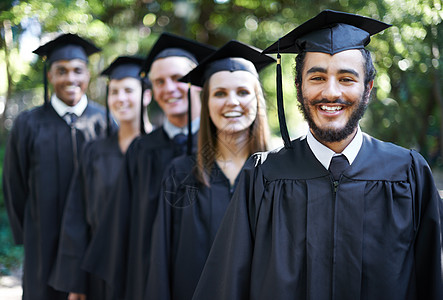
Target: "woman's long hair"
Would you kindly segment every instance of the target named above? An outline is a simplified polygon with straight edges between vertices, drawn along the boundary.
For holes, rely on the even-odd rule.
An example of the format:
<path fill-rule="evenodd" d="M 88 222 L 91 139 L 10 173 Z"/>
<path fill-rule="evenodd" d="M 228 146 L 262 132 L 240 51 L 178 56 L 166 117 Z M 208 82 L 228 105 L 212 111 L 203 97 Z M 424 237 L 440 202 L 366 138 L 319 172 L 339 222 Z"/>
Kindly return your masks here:
<path fill-rule="evenodd" d="M 209 187 L 210 183 L 210 175 L 218 154 L 217 145 L 217 129 L 210 117 L 208 104 L 210 92 L 209 85 L 210 80 L 208 78 L 204 85 L 201 94 L 201 100 L 202 104 L 201 111 L 201 115 L 198 142 L 197 161 L 195 170 L 197 179 L 202 183 Z M 255 94 L 257 98 L 257 114 L 255 119 L 249 128 L 249 135 L 246 146 L 249 148 L 249 155 L 261 151 L 266 151 L 268 146 L 269 129 L 266 111 L 266 105 L 263 90 L 257 77 L 254 88 Z"/>

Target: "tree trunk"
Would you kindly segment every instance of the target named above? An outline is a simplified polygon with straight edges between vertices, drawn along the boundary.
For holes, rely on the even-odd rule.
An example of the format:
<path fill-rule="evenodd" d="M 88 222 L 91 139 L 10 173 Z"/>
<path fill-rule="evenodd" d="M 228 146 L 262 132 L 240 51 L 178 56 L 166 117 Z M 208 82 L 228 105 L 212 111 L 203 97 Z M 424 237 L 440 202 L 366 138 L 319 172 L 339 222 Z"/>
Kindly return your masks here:
<path fill-rule="evenodd" d="M 4 106 L 4 110 L 0 117 L 0 140 L 3 140 L 6 136 L 7 132 L 5 126 L 6 116 L 6 112 L 12 93 L 12 78 L 9 63 L 9 54 L 12 47 L 13 35 L 11 27 L 11 23 L 10 20 L 4 20 L 1 25 L 4 29 L 5 34 L 4 35 L 4 42 L 3 40 L 5 55 L 5 61 L 7 81 L 7 90 L 5 98 Z"/>

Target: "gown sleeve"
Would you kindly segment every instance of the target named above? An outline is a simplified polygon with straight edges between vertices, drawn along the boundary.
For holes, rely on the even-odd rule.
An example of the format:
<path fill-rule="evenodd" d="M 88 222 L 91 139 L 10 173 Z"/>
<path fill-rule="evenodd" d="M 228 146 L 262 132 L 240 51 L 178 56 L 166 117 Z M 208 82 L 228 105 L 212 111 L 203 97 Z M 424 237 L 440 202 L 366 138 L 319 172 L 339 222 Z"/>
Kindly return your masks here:
<path fill-rule="evenodd" d="M 29 160 L 28 151 L 29 134 L 25 112 L 18 116 L 11 131 L 6 149 L 3 168 L 3 183 L 4 199 L 9 219 L 14 240 L 16 244 L 23 244 L 24 237 L 23 232 L 25 208 L 29 192 L 28 181 Z"/>
<path fill-rule="evenodd" d="M 177 192 L 177 185 L 174 184 L 175 181 L 167 180 L 169 178 L 175 178 L 175 170 L 171 164 L 166 171 L 162 181 L 160 193 L 160 200 L 158 206 L 158 211 L 153 226 L 149 268 L 148 277 L 144 299 L 160 299 L 167 300 L 171 299 L 171 295 L 170 291 L 171 287 L 170 281 L 171 275 L 170 273 L 171 269 L 171 241 L 172 237 L 171 226 L 171 206 L 167 203 L 175 203 L 175 196 Z"/>
<path fill-rule="evenodd" d="M 133 142 L 128 149 L 117 179 L 116 184 L 110 193 L 109 205 L 103 209 L 98 226 L 88 245 L 81 267 L 85 270 L 104 280 L 119 297 L 123 297 L 125 286 L 127 249 L 129 240 L 130 209 L 131 205 L 132 193 L 131 182 L 136 182 L 131 180 L 131 162 Z"/>
<path fill-rule="evenodd" d="M 416 223 L 415 250 L 416 281 L 417 293 L 424 299 L 443 299 L 443 267 L 442 260 L 443 254 L 441 217 L 442 211 L 442 200 L 435 185 L 431 171 L 424 159 L 416 152 L 412 150 L 413 164 L 411 171 L 412 180 L 415 185 L 414 205 L 416 206 L 414 210 Z"/>
<path fill-rule="evenodd" d="M 240 176 L 238 184 L 227 210 L 213 244 L 201 276 L 193 297 L 194 300 L 205 299 L 227 299 L 236 300 L 249 299 L 250 291 L 250 277 L 254 243 L 255 220 L 265 188 L 265 184 L 260 169 L 256 167 L 257 156 L 253 156 L 247 161 L 243 170 Z"/>
<path fill-rule="evenodd" d="M 87 293 L 87 273 L 80 268 L 82 259 L 89 240 L 89 226 L 86 217 L 86 196 L 84 183 L 85 179 L 84 175 L 85 167 L 89 165 L 90 157 L 89 152 L 90 148 L 88 143 L 84 149 L 82 156 L 82 163 L 80 168 L 76 170 L 73 176 L 68 194 L 67 202 L 64 210 L 57 257 L 49 281 L 50 285 L 59 290 L 67 292 L 83 293 Z"/>

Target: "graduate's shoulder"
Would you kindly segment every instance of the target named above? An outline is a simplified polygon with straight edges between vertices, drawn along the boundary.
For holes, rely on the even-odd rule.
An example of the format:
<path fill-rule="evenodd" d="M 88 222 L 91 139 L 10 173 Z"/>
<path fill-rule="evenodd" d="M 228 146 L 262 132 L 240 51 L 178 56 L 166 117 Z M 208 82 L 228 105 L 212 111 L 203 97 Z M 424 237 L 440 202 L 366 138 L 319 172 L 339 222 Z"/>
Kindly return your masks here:
<path fill-rule="evenodd" d="M 282 146 L 269 151 L 255 153 L 252 157 L 255 166 L 259 166 L 266 167 L 276 164 L 280 164 L 280 162 L 284 162 L 285 165 L 294 163 L 297 164 L 299 159 L 304 159 L 298 155 L 294 155 L 298 153 L 301 154 L 306 152 L 306 141 L 304 137 L 299 138 L 291 141 L 291 148 L 286 148 Z"/>
<path fill-rule="evenodd" d="M 86 142 L 83 147 L 83 151 L 91 153 L 100 154 L 119 151 L 118 140 L 117 133 L 114 133 L 109 136 L 98 137 L 97 139 L 91 140 Z"/>
<path fill-rule="evenodd" d="M 136 151 L 145 150 L 146 151 L 159 149 L 169 147 L 171 143 L 170 139 L 167 136 L 162 127 L 157 127 L 159 128 L 154 129 L 151 133 L 137 137 L 132 143 L 130 147 L 132 151 Z"/>
<path fill-rule="evenodd" d="M 19 114 L 16 118 L 16 120 L 23 120 L 34 119 L 39 118 L 45 115 L 48 111 L 48 107 L 45 105 L 40 105 L 25 110 L 19 113 Z"/>
<path fill-rule="evenodd" d="M 195 167 L 196 161 L 196 156 L 194 155 L 186 155 L 184 154 L 173 159 L 170 164 L 170 167 L 176 170 L 181 172 L 184 171 L 188 171 L 188 172 Z"/>
<path fill-rule="evenodd" d="M 95 113 L 104 114 L 106 113 L 106 109 L 100 104 L 92 100 L 88 100 L 87 110 L 91 113 Z"/>
<path fill-rule="evenodd" d="M 410 155 L 411 150 L 395 144 L 394 143 L 382 141 L 363 132 L 363 143 L 362 147 L 370 148 L 370 151 L 376 152 L 381 156 L 378 158 L 383 158 L 388 160 L 397 159 L 401 159 L 406 157 Z"/>
<path fill-rule="evenodd" d="M 198 180 L 196 179 L 195 174 L 196 159 L 195 155 L 182 155 L 173 159 L 166 169 L 164 180 L 172 179 L 175 183 L 179 184 L 183 184 L 185 183 L 193 186 L 196 185 Z"/>
<path fill-rule="evenodd" d="M 374 138 L 372 138 L 372 142 L 376 147 L 376 148 L 382 155 L 384 163 L 391 165 L 394 161 L 397 164 L 401 164 L 406 167 L 410 167 L 412 165 L 419 166 L 419 165 L 428 167 L 428 164 L 424 157 L 415 149 L 408 149 L 398 145 L 388 142 L 384 142 Z"/>
<path fill-rule="evenodd" d="M 382 141 L 366 134 L 363 134 L 363 143 L 362 148 L 364 148 L 365 153 L 364 158 L 367 160 L 373 160 L 377 165 L 382 166 L 389 166 L 389 168 L 398 170 L 403 169 L 407 169 L 414 163 L 427 164 L 425 160 L 416 150 L 412 149 L 408 149 L 390 142 Z"/>
<path fill-rule="evenodd" d="M 255 153 L 248 161 L 245 165 L 244 169 L 259 169 L 265 178 L 270 181 L 281 179 L 304 179 L 320 177 L 326 175 L 325 170 L 315 158 L 307 145 L 305 137 L 301 137 L 292 141 L 290 148 L 281 147 L 270 151 Z"/>
<path fill-rule="evenodd" d="M 14 121 L 14 127 L 19 128 L 20 128 L 20 130 L 24 129 L 24 127 L 29 127 L 32 129 L 37 123 L 46 122 L 47 120 L 48 108 L 43 105 L 39 106 L 37 106 L 23 111 L 18 114 Z"/>

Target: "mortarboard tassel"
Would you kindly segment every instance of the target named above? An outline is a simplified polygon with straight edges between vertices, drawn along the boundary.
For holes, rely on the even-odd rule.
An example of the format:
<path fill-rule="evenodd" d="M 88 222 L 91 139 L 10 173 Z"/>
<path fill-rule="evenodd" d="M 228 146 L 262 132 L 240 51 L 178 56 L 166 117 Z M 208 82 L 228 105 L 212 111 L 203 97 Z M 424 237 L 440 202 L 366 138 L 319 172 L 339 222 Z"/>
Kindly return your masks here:
<path fill-rule="evenodd" d="M 192 133 L 192 117 L 191 94 L 191 83 L 188 83 L 188 130 L 187 149 L 187 155 L 191 155 L 192 153 L 192 140 L 193 142 Z"/>
<path fill-rule="evenodd" d="M 292 148 L 288 131 L 285 118 L 284 107 L 283 97 L 282 84 L 282 77 L 281 60 L 281 56 L 278 48 L 277 59 L 276 71 L 277 85 L 277 103 L 278 113 L 279 125 L 282 138 L 284 143 L 284 147 L 287 148 Z"/>
<path fill-rule="evenodd" d="M 105 108 L 106 106 L 106 131 L 107 137 L 109 137 L 111 136 L 111 132 L 110 115 L 110 111 L 108 102 L 109 92 L 109 82 L 106 87 Z"/>
<path fill-rule="evenodd" d="M 46 106 L 49 102 L 48 89 L 47 69 L 47 65 L 46 58 L 45 56 L 43 59 L 43 65 L 44 63 L 43 69 L 43 73 L 44 73 L 43 77 L 44 85 L 44 103 Z"/>
<path fill-rule="evenodd" d="M 141 98 L 140 117 L 140 133 L 141 135 L 145 135 L 146 133 L 144 123 L 144 94 L 146 87 L 144 80 L 145 77 L 143 72 L 141 79 Z"/>

